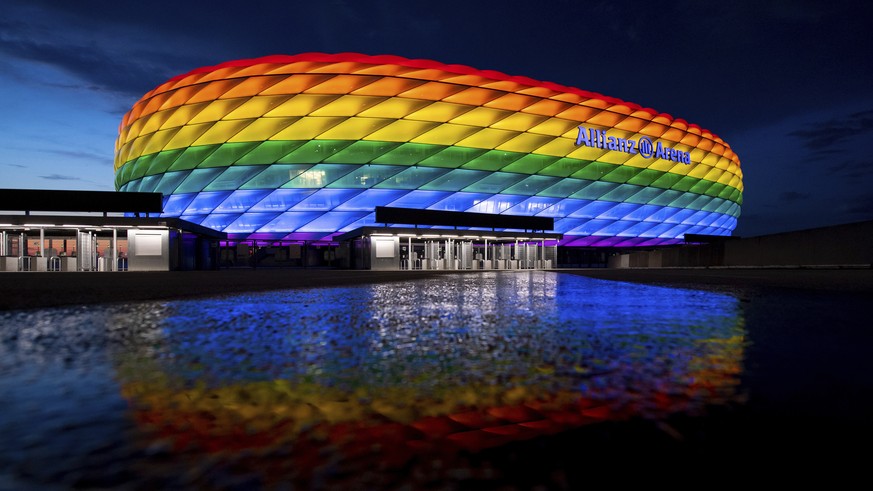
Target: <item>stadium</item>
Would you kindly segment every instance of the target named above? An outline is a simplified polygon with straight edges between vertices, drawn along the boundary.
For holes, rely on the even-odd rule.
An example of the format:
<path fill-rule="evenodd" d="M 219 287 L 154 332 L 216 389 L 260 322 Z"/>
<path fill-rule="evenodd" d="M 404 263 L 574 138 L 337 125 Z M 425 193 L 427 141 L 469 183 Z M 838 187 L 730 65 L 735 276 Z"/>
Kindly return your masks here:
<path fill-rule="evenodd" d="M 327 247 L 325 257 L 350 267 L 460 269 L 483 267 L 539 267 L 561 264 L 558 250 L 601 251 L 679 245 L 688 235 L 730 236 L 740 214 L 743 186 L 739 159 L 728 144 L 706 129 L 649 108 L 572 87 L 458 65 L 383 55 L 306 53 L 234 61 L 201 68 L 173 78 L 144 95 L 124 117 L 120 125 L 114 164 L 117 191 L 163 194 L 163 217 L 176 218 L 227 234 L 222 248 L 235 256 L 243 245 L 249 253 L 268 247 L 277 261 L 306 256 L 306 249 Z"/>

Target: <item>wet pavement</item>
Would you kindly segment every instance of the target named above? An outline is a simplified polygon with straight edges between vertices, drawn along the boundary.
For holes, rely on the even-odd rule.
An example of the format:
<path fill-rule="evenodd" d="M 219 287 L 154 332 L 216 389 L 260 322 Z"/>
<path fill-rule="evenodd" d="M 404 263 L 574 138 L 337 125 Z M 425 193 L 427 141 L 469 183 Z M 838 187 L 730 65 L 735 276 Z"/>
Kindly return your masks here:
<path fill-rule="evenodd" d="M 785 280 L 786 272 L 723 272 L 655 274 L 580 271 L 416 275 L 315 273 L 304 281 L 261 271 L 261 291 L 234 293 L 250 276 L 239 271 L 229 293 L 189 285 L 195 274 L 168 285 L 164 274 L 149 279 L 189 293 L 174 301 L 128 282 L 128 302 L 103 291 L 101 303 L 75 303 L 75 294 L 64 296 L 67 304 L 4 309 L 0 315 L 0 489 L 579 489 L 601 483 L 725 483 L 754 477 L 784 484 L 826 478 L 831 484 L 864 475 L 873 410 L 869 270 L 806 274 Z M 2 274 L 0 285 L 7 290 L 13 276 L 20 288 L 34 277 Z M 126 274 L 107 274 L 103 281 L 131 281 Z M 322 274 L 321 287 L 312 287 L 312 277 Z M 66 278 L 52 284 L 58 294 Z"/>

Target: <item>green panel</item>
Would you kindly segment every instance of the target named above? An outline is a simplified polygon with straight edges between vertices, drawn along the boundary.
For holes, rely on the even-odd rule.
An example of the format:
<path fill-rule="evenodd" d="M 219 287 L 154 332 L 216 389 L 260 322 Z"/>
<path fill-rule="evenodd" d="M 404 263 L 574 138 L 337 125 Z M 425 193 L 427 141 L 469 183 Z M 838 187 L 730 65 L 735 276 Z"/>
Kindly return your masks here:
<path fill-rule="evenodd" d="M 408 168 L 388 179 L 376 185 L 375 188 L 398 189 L 416 189 L 425 184 L 449 172 L 449 169 L 429 167 L 423 167 L 415 166 Z"/>
<path fill-rule="evenodd" d="M 263 170 L 265 166 L 236 166 L 225 168 L 223 173 L 216 178 L 207 186 L 203 189 L 207 191 L 234 190 L 238 189 L 251 178 Z"/>
<path fill-rule="evenodd" d="M 523 180 L 505 190 L 505 193 L 531 196 L 536 195 L 546 189 L 561 181 L 560 178 L 545 176 L 532 175 L 527 177 Z"/>
<path fill-rule="evenodd" d="M 474 158 L 462 166 L 462 168 L 475 170 L 496 171 L 501 169 L 511 164 L 520 158 L 524 154 L 516 152 L 510 152 L 494 150 L 490 150 L 480 156 Z"/>
<path fill-rule="evenodd" d="M 709 189 L 708 188 L 705 194 L 710 195 L 708 196 L 718 197 L 723 190 L 727 185 L 715 182 Z"/>
<path fill-rule="evenodd" d="M 671 187 L 671 189 L 686 192 L 690 191 L 693 186 L 697 183 L 698 180 L 699 179 L 687 176 L 683 176 L 680 180 Z"/>
<path fill-rule="evenodd" d="M 643 204 L 647 204 L 654 200 L 664 192 L 664 190 L 656 188 L 644 187 L 633 195 L 627 198 L 625 201 L 631 203 Z"/>
<path fill-rule="evenodd" d="M 282 158 L 279 162 L 284 163 L 319 163 L 333 155 L 351 144 L 353 141 L 343 140 L 313 140 L 305 143 Z"/>
<path fill-rule="evenodd" d="M 243 142 L 241 143 L 226 143 L 222 144 L 212 153 L 202 161 L 198 168 L 215 167 L 227 167 L 235 163 L 243 156 L 250 151 L 259 146 L 260 142 Z"/>
<path fill-rule="evenodd" d="M 489 193 L 499 193 L 511 186 L 517 183 L 526 177 L 520 174 L 495 172 L 463 189 L 466 192 Z"/>
<path fill-rule="evenodd" d="M 682 176 L 676 174 L 668 173 L 663 173 L 663 175 L 651 183 L 652 186 L 664 189 L 669 189 L 673 187 L 677 183 L 678 183 Z"/>
<path fill-rule="evenodd" d="M 283 188 L 322 188 L 360 167 L 356 165 L 330 164 L 319 164 L 305 171 L 281 187 Z"/>
<path fill-rule="evenodd" d="M 122 186 L 126 185 L 127 182 L 123 178 L 125 171 L 129 172 L 127 169 L 129 163 L 124 163 L 120 168 L 115 171 L 115 181 L 114 179 L 116 189 L 121 189 Z"/>
<path fill-rule="evenodd" d="M 621 184 L 619 186 L 610 192 L 603 196 L 603 199 L 609 201 L 624 202 L 631 196 L 639 192 L 641 188 L 637 186 Z"/>
<path fill-rule="evenodd" d="M 394 149 L 373 160 L 372 163 L 376 164 L 395 165 L 402 165 L 407 166 L 417 164 L 423 160 L 445 149 L 445 146 L 413 143 L 404 143 Z"/>
<path fill-rule="evenodd" d="M 352 172 L 342 177 L 331 183 L 328 187 L 333 188 L 351 188 L 364 189 L 369 188 L 387 179 L 404 170 L 404 167 L 383 165 L 362 165 Z"/>
<path fill-rule="evenodd" d="M 178 187 L 175 191 L 176 194 L 180 194 L 198 192 L 202 191 L 208 184 L 220 174 L 222 173 L 223 169 L 219 168 L 211 168 L 207 169 L 194 169 L 182 183 Z"/>
<path fill-rule="evenodd" d="M 485 177 L 488 173 L 484 171 L 480 171 L 461 169 L 456 169 L 448 173 L 421 187 L 420 189 L 427 190 L 450 191 L 458 191 Z"/>
<path fill-rule="evenodd" d="M 668 206 L 672 202 L 682 196 L 682 193 L 677 191 L 671 190 L 662 190 L 661 195 L 651 201 L 650 204 L 662 206 Z"/>
<path fill-rule="evenodd" d="M 274 164 L 269 166 L 250 180 L 241 186 L 240 189 L 275 189 L 284 185 L 301 174 L 313 166 L 305 164 Z"/>
<path fill-rule="evenodd" d="M 513 172 L 525 174 L 537 174 L 559 160 L 559 157 L 548 156 L 532 154 L 522 154 L 521 158 L 516 160 L 502 169 L 505 172 Z"/>
<path fill-rule="evenodd" d="M 618 187 L 619 185 L 615 183 L 599 182 L 591 182 L 589 185 L 569 197 L 573 198 L 595 200 L 600 198 Z"/>
<path fill-rule="evenodd" d="M 731 203 L 718 198 L 713 198 L 710 202 L 706 204 L 703 208 L 704 211 L 714 212 L 719 213 L 723 213 L 723 211 L 719 211 L 719 209 L 725 207 L 725 203 Z"/>
<path fill-rule="evenodd" d="M 478 149 L 466 147 L 447 147 L 438 153 L 421 161 L 420 165 L 435 167 L 450 168 L 457 168 L 465 164 L 487 152 L 485 149 Z"/>
<path fill-rule="evenodd" d="M 564 157 L 558 160 L 541 171 L 538 174 L 560 177 L 567 177 L 578 171 L 583 167 L 591 162 L 587 160 L 573 159 Z"/>
<path fill-rule="evenodd" d="M 592 180 L 594 181 L 603 179 L 602 178 L 607 174 L 614 170 L 617 166 L 595 161 L 586 165 L 576 172 L 572 174 L 573 178 Z"/>
<path fill-rule="evenodd" d="M 326 163 L 352 163 L 365 164 L 370 163 L 380 156 L 398 147 L 401 143 L 393 142 L 367 141 L 357 141 L 340 151 L 325 160 Z"/>
<path fill-rule="evenodd" d="M 643 171 L 645 169 L 624 165 L 619 165 L 602 177 L 602 180 L 610 182 L 625 183 Z"/>
<path fill-rule="evenodd" d="M 713 181 L 703 180 L 705 179 L 701 179 L 690 188 L 690 192 L 691 192 L 703 195 L 703 194 L 707 194 L 708 189 L 714 184 Z"/>
<path fill-rule="evenodd" d="M 156 153 L 146 174 L 149 175 L 163 174 L 182 153 L 185 150 L 183 148 L 171 150 Z"/>
<path fill-rule="evenodd" d="M 154 192 L 160 192 L 165 195 L 172 194 L 181 182 L 188 176 L 189 172 L 187 171 L 181 171 L 179 172 L 170 172 L 162 175 L 160 183 L 155 187 Z"/>
<path fill-rule="evenodd" d="M 170 166 L 167 170 L 172 171 L 189 170 L 195 168 L 208 157 L 211 153 L 217 149 L 220 145 L 204 145 L 185 148 L 182 153 Z"/>
<path fill-rule="evenodd" d="M 642 169 L 626 182 L 629 184 L 644 186 L 649 186 L 656 180 L 664 174 L 664 172 L 654 170 L 650 169 Z"/>
<path fill-rule="evenodd" d="M 149 154 L 151 155 L 142 156 L 134 161 L 129 163 L 133 165 L 133 169 L 131 173 L 131 179 L 137 179 L 141 178 L 146 175 L 152 161 L 157 154 Z"/>
<path fill-rule="evenodd" d="M 689 206 L 698 196 L 690 193 L 685 193 L 669 204 L 671 207 L 688 208 Z"/>
<path fill-rule="evenodd" d="M 688 208 L 698 210 L 703 210 L 706 206 L 708 204 L 714 199 L 708 196 L 703 195 L 699 195 L 686 207 Z"/>
<path fill-rule="evenodd" d="M 742 193 L 737 189 L 732 187 L 732 191 L 730 195 L 729 199 L 738 203 L 738 204 L 742 204 Z"/>
<path fill-rule="evenodd" d="M 591 183 L 591 181 L 565 178 L 560 180 L 554 185 L 537 194 L 543 196 L 565 198 L 579 191 L 583 188 Z"/>
<path fill-rule="evenodd" d="M 121 170 L 121 182 L 129 182 L 133 179 L 130 177 L 132 173 L 134 168 L 134 161 L 129 161 L 131 162 L 126 163 Z"/>
<path fill-rule="evenodd" d="M 252 150 L 236 161 L 236 165 L 248 165 L 271 164 L 280 161 L 282 157 L 290 153 L 305 143 L 306 141 L 298 141 L 281 140 L 277 141 L 267 141 L 261 142 Z"/>

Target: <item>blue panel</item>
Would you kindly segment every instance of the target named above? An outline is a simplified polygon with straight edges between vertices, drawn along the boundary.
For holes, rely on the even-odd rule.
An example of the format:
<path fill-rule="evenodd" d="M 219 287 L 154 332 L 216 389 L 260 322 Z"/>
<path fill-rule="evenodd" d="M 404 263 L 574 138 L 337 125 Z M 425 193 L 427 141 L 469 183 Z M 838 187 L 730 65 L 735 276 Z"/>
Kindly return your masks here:
<path fill-rule="evenodd" d="M 563 219 L 556 219 L 554 223 L 554 230 L 559 233 L 567 234 L 569 231 L 574 229 L 582 225 L 589 220 L 585 219 L 561 218 Z"/>
<path fill-rule="evenodd" d="M 162 175 L 160 182 L 155 188 L 153 192 L 160 192 L 166 195 L 173 194 L 176 189 L 189 173 L 189 171 L 181 171 L 177 172 L 169 172 Z"/>
<path fill-rule="evenodd" d="M 618 205 L 618 203 L 598 201 L 592 201 L 587 206 L 583 207 L 569 215 L 570 217 L 589 218 L 596 218 L 607 212 L 612 208 Z"/>
<path fill-rule="evenodd" d="M 570 198 L 566 198 L 561 200 L 540 214 L 540 216 L 547 217 L 564 217 L 568 216 L 577 210 L 593 202 L 589 200 L 582 200 Z"/>
<path fill-rule="evenodd" d="M 234 166 L 225 169 L 223 173 L 214 179 L 209 185 L 204 188 L 204 191 L 233 190 L 238 189 L 249 179 L 263 170 L 263 166 Z"/>
<path fill-rule="evenodd" d="M 638 221 L 647 220 L 651 216 L 661 211 L 663 208 L 658 206 L 652 205 L 642 205 L 634 211 L 625 218 Z"/>
<path fill-rule="evenodd" d="M 611 235 L 625 235 L 626 231 L 630 228 L 637 224 L 637 222 L 630 221 L 624 220 L 618 220 L 600 230 L 601 233 L 605 233 Z"/>
<path fill-rule="evenodd" d="M 561 179 L 557 177 L 534 175 L 532 175 L 503 191 L 508 194 L 535 195 L 559 182 Z M 550 196 L 554 198 L 559 196 Z"/>
<path fill-rule="evenodd" d="M 406 189 L 415 189 L 451 171 L 450 169 L 430 167 L 410 167 L 376 185 L 377 188 Z"/>
<path fill-rule="evenodd" d="M 182 215 L 180 218 L 183 220 L 193 223 L 197 224 L 201 224 L 209 215 Z"/>
<path fill-rule="evenodd" d="M 506 214 L 532 216 L 542 213 L 550 209 L 554 205 L 562 201 L 560 198 L 534 196 L 523 201 L 506 211 Z"/>
<path fill-rule="evenodd" d="M 267 190 L 236 190 L 216 208 L 215 211 L 224 213 L 231 212 L 239 213 L 244 212 L 262 200 L 271 191 Z M 281 212 L 286 210 L 277 210 Z"/>
<path fill-rule="evenodd" d="M 489 172 L 464 169 L 456 169 L 436 179 L 425 185 L 421 186 L 421 189 L 428 190 L 451 191 L 458 191 L 487 176 Z"/>
<path fill-rule="evenodd" d="M 454 193 L 442 200 L 428 207 L 430 209 L 452 211 L 467 211 L 478 203 L 492 196 L 488 194 L 466 193 L 460 192 L 458 193 Z"/>
<path fill-rule="evenodd" d="M 613 223 L 613 220 L 587 220 L 582 225 L 575 228 L 568 232 L 569 233 L 579 235 L 603 235 L 600 231 Z"/>
<path fill-rule="evenodd" d="M 352 197 L 363 191 L 356 189 L 321 189 L 291 208 L 292 211 L 314 211 L 319 210 L 324 211 L 328 211 L 340 205 Z"/>
<path fill-rule="evenodd" d="M 221 168 L 207 168 L 205 169 L 194 169 L 182 183 L 177 187 L 176 192 L 180 193 L 199 192 L 224 170 Z"/>
<path fill-rule="evenodd" d="M 328 187 L 333 188 L 353 188 L 364 189 L 372 187 L 402 171 L 404 167 L 385 165 L 375 165 L 367 164 L 342 177 L 331 183 Z"/>
<path fill-rule="evenodd" d="M 140 188 L 141 183 L 141 179 L 137 179 L 137 180 L 130 181 L 129 180 L 127 189 L 124 191 L 129 192 L 138 192 Z"/>
<path fill-rule="evenodd" d="M 261 201 L 253 206 L 250 211 L 265 212 L 284 212 L 299 202 L 317 192 L 311 189 L 277 189 L 272 192 Z"/>
<path fill-rule="evenodd" d="M 185 214 L 201 214 L 210 213 L 223 201 L 232 193 L 229 191 L 222 191 L 218 192 L 209 192 L 199 193 L 193 201 L 188 206 L 185 210 Z"/>
<path fill-rule="evenodd" d="M 643 234 L 658 225 L 650 222 L 639 222 L 626 230 L 625 233 L 631 236 L 643 236 Z"/>
<path fill-rule="evenodd" d="M 289 211 L 281 214 L 273 220 L 259 229 L 258 232 L 294 232 L 300 227 L 322 215 L 322 212 L 291 212 Z"/>
<path fill-rule="evenodd" d="M 189 194 L 185 194 L 171 195 L 166 197 L 166 201 L 163 207 L 163 211 L 162 216 L 180 216 L 192 200 L 196 197 L 196 193 Z"/>
<path fill-rule="evenodd" d="M 369 213 L 361 218 L 341 228 L 338 232 L 346 232 L 362 227 L 367 226 L 371 226 L 376 225 L 375 218 L 375 213 Z"/>
<path fill-rule="evenodd" d="M 410 192 L 405 190 L 375 189 L 368 189 L 346 201 L 335 208 L 336 211 L 373 211 L 376 206 L 384 206 Z"/>
<path fill-rule="evenodd" d="M 600 218 L 623 219 L 630 214 L 640 207 L 642 205 L 630 203 L 620 203 L 613 207 L 604 213 L 600 215 L 599 219 Z"/>
<path fill-rule="evenodd" d="M 201 223 L 201 225 L 215 230 L 222 231 L 231 223 L 240 216 L 237 214 L 213 214 L 205 218 Z"/>
<path fill-rule="evenodd" d="M 499 214 L 504 212 L 526 199 L 526 196 L 514 195 L 508 195 L 498 194 L 478 202 L 467 210 L 469 212 L 480 213 Z"/>
<path fill-rule="evenodd" d="M 645 221 L 648 221 L 660 223 L 664 223 L 670 217 L 682 210 L 677 208 L 667 207 L 657 207 L 661 208 L 653 214 L 649 216 L 644 218 Z"/>
<path fill-rule="evenodd" d="M 643 234 L 640 234 L 641 237 L 667 237 L 663 234 L 673 228 L 676 225 L 665 223 L 656 224 L 656 225 Z"/>
<path fill-rule="evenodd" d="M 683 220 L 682 224 L 698 225 L 701 221 L 705 219 L 709 212 L 702 211 L 698 211 Z"/>
<path fill-rule="evenodd" d="M 390 203 L 390 206 L 408 208 L 415 208 L 424 209 L 445 198 L 452 194 L 448 192 L 415 190 Z"/>
<path fill-rule="evenodd" d="M 242 214 L 234 222 L 227 226 L 227 227 L 224 231 L 228 233 L 252 233 L 259 229 L 264 225 L 278 216 L 278 213 L 255 213 L 251 212 Z"/>
<path fill-rule="evenodd" d="M 696 210 L 686 210 L 684 209 L 679 211 L 667 219 L 664 223 L 672 223 L 674 224 L 679 223 L 683 223 L 686 219 L 694 214 Z"/>
<path fill-rule="evenodd" d="M 366 212 L 329 212 L 322 215 L 314 220 L 299 228 L 297 232 L 333 232 L 338 230 L 345 226 L 358 220 L 367 214 Z"/>
<path fill-rule="evenodd" d="M 160 183 L 162 175 L 151 175 L 143 178 L 141 184 L 139 188 L 140 192 L 154 192 L 156 186 Z"/>
<path fill-rule="evenodd" d="M 304 172 L 281 187 L 286 188 L 322 188 L 345 175 L 360 167 L 357 165 L 329 164 L 319 164 Z"/>

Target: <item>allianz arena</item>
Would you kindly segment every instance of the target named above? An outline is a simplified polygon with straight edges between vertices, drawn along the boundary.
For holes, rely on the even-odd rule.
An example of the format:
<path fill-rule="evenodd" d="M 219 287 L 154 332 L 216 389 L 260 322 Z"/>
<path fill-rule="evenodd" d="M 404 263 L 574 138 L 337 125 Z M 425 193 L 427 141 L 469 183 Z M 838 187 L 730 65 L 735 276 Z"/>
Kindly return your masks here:
<path fill-rule="evenodd" d="M 376 207 L 551 218 L 557 246 L 648 247 L 682 243 L 686 234 L 729 236 L 734 231 L 742 202 L 743 183 L 739 159 L 728 144 L 709 131 L 663 113 L 592 92 L 493 71 L 394 56 L 308 53 L 233 61 L 192 71 L 171 79 L 143 96 L 122 119 L 116 144 L 114 185 L 121 192 L 161 192 L 164 200 L 162 216 L 178 218 L 226 233 L 229 241 L 255 241 L 329 243 L 353 230 L 376 226 Z M 481 228 L 498 232 L 512 228 Z"/>

